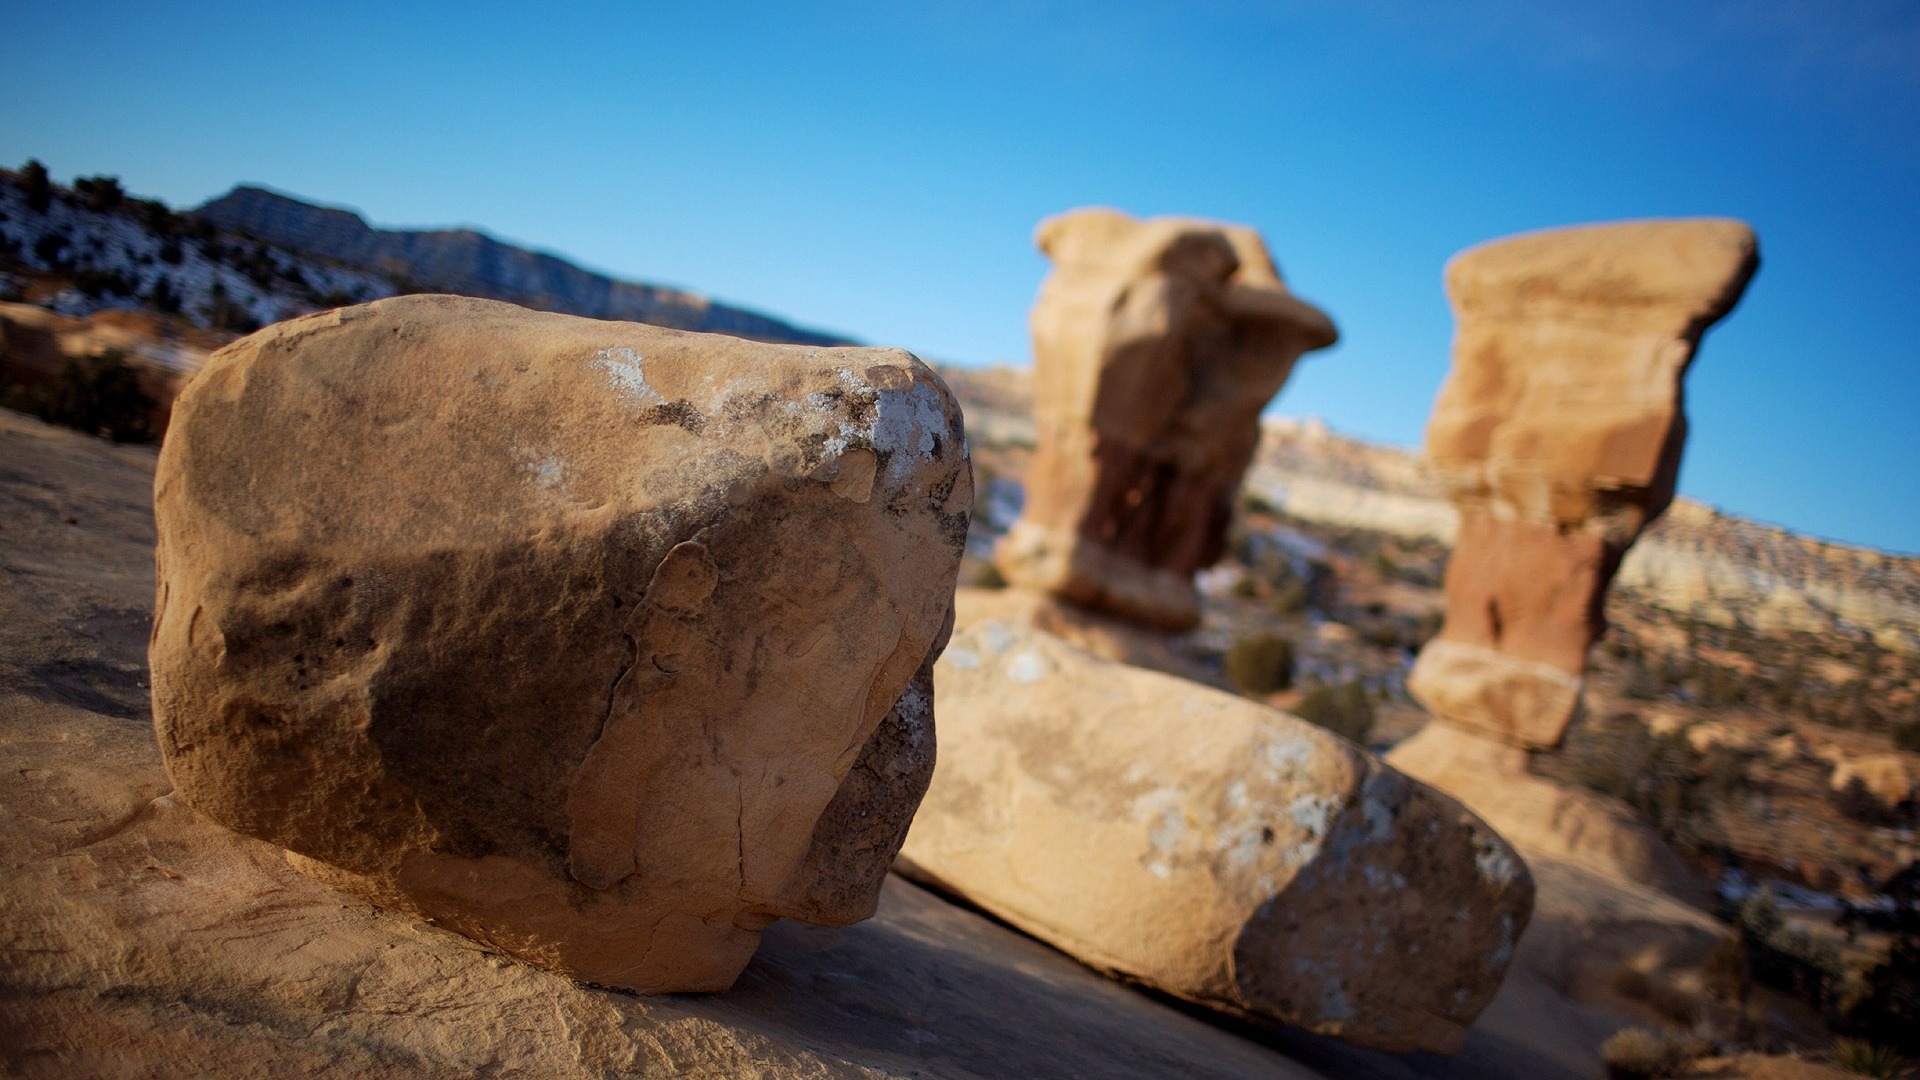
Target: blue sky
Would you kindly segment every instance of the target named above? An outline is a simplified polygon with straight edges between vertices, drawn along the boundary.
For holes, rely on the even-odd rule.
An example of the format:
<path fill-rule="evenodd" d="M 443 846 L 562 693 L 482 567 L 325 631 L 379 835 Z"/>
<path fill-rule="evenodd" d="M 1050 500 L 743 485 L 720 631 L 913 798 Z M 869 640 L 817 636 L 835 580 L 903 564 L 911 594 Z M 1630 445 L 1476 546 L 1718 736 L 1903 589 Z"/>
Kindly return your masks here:
<path fill-rule="evenodd" d="M 58 177 L 113 173 L 138 193 L 194 205 L 244 180 L 355 208 L 388 226 L 472 225 L 627 277 L 672 284 L 944 361 L 1027 363 L 1026 310 L 1046 266 L 1029 241 L 1039 218 L 1080 204 L 1213 217 L 1259 227 L 1295 290 L 1333 313 L 1345 340 L 1302 365 L 1276 407 L 1376 441 L 1415 446 L 1447 363 L 1452 323 L 1439 284 L 1444 260 L 1471 243 L 1539 227 L 1631 217 L 1712 214 L 1747 219 L 1761 235 L 1763 267 L 1739 309 L 1708 336 L 1687 388 L 1692 428 L 1681 490 L 1732 511 L 1836 539 L 1920 553 L 1920 33 L 1920 7 L 1904 0 L 1711 0 L 1561 4 L 1536 0 L 1190 0 L 1186 4 L 1029 2 L 1001 4 L 335 5 L 171 4 L 11 5 L 9 60 L 0 69 L 0 163 L 41 157 Z"/>

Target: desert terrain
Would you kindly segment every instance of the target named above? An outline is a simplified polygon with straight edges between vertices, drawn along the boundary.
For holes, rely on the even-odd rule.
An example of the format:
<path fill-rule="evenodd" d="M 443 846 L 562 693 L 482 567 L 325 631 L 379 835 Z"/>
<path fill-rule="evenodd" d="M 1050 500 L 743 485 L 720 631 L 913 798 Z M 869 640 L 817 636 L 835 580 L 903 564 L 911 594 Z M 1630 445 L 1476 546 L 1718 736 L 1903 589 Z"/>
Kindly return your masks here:
<path fill-rule="evenodd" d="M 174 800 L 153 734 L 147 654 L 155 591 L 152 486 L 166 403 L 202 357 L 254 323 L 331 305 L 288 281 L 361 282 L 348 264 L 208 231 L 178 264 L 202 269 L 195 300 L 155 305 L 153 285 L 122 264 L 26 257 L 47 246 L 17 230 L 23 211 L 8 203 L 10 293 L 0 360 L 16 366 L 0 422 L 1 734 L 11 749 L 1 917 L 9 1068 L 23 1075 L 277 1074 L 296 1067 L 324 1075 L 546 1075 L 1543 1077 L 1604 1075 L 1602 1044 L 1632 1025 L 1688 1046 L 1694 1076 L 1820 1075 L 1813 1064 L 1887 982 L 1914 905 L 1920 740 L 1920 560 L 1825 543 L 1679 502 L 1633 547 L 1606 601 L 1607 631 L 1592 655 L 1579 709 L 1560 747 L 1521 754 L 1530 783 L 1493 791 L 1465 758 L 1426 778 L 1486 817 L 1527 859 L 1538 897 L 1503 984 L 1455 1056 L 1381 1054 L 1272 1024 L 1228 1020 L 1109 980 L 953 896 L 890 876 L 873 920 L 840 930 L 776 922 L 734 989 L 718 996 L 636 996 L 569 981 L 434 926 L 323 889 L 272 846 L 230 834 Z M 1234 517 L 1226 559 L 1199 575 L 1199 625 L 1171 635 L 1083 629 L 1092 651 L 1244 694 L 1389 756 L 1428 722 L 1406 687 L 1413 660 L 1442 626 L 1444 573 L 1459 518 L 1419 455 L 1350 441 L 1310 421 L 1267 419 Z M 1021 514 L 1036 444 L 1030 375 L 1017 369 L 943 369 L 964 410 L 977 496 L 961 579 L 961 615 L 1019 604 L 988 556 Z M 68 246 L 154 268 L 164 236 L 117 226 L 92 239 L 85 216 L 132 221 L 121 200 L 62 192 Z M 74 422 L 76 400 L 125 382 L 134 373 L 137 424 L 80 416 L 85 435 L 27 414 Z M 275 267 L 214 291 L 231 267 L 204 257 L 206 239 Z M 366 278 L 364 298 L 401 290 Z"/>

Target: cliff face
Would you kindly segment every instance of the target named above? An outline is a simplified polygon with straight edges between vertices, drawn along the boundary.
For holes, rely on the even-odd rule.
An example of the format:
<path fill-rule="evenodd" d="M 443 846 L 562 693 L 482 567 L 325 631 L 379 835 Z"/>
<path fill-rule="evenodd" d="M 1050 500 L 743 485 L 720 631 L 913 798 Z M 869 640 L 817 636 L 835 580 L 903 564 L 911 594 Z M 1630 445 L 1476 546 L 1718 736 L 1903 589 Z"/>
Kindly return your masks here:
<path fill-rule="evenodd" d="M 678 329 L 727 334 L 773 342 L 824 345 L 848 343 L 845 338 L 796 327 L 772 317 L 716 303 L 698 295 L 662 287 L 614 280 L 552 256 L 509 245 L 473 230 L 420 231 L 375 229 L 351 211 L 316 206 L 257 187 L 241 186 L 195 211 L 223 228 L 247 233 L 272 244 L 401 278 L 420 288 L 502 300 L 533 308 L 600 319 L 635 321 Z"/>

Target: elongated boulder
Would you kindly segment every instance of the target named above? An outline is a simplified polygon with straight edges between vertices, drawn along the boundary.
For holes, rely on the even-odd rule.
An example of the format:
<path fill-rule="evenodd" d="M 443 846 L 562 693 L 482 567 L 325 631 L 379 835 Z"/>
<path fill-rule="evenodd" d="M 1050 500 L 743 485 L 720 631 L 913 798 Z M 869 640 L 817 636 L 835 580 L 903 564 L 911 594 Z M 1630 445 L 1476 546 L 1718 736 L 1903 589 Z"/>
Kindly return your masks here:
<path fill-rule="evenodd" d="M 1578 705 L 1587 650 L 1604 629 L 1604 595 L 1629 545 L 1672 500 L 1686 434 L 1682 382 L 1705 330 L 1732 309 L 1758 265 L 1756 240 L 1749 226 L 1723 218 L 1629 222 L 1550 230 L 1487 243 L 1457 256 L 1447 267 L 1446 285 L 1458 322 L 1453 364 L 1427 429 L 1427 454 L 1462 518 L 1446 581 L 1447 613 L 1443 630 L 1422 654 L 1408 681 L 1411 692 L 1439 717 L 1527 747 L 1557 746 Z"/>
<path fill-rule="evenodd" d="M 1094 657 L 1042 633 L 991 620 L 959 631 L 936 669 L 943 734 L 940 765 L 901 856 L 904 872 L 957 894 L 1099 969 L 1229 1013 L 1275 1019 L 1368 1046 L 1394 1051 L 1459 1049 L 1467 1027 L 1497 990 L 1531 910 L 1533 885 L 1523 862 L 1501 838 L 1461 807 L 1322 729 L 1240 697 Z"/>
<path fill-rule="evenodd" d="M 1240 481 L 1259 440 L 1258 417 L 1304 352 L 1333 344 L 1338 334 L 1325 314 L 1290 294 L 1257 232 L 1249 228 L 1185 218 L 1137 219 L 1110 209 L 1081 209 L 1048 219 L 1037 228 L 1036 243 L 1055 264 L 1032 309 L 1036 453 L 1026 475 L 1025 511 L 996 550 L 994 561 L 1008 581 L 1159 628 L 1186 629 L 1199 620 L 1193 573 L 1220 559 Z"/>
<path fill-rule="evenodd" d="M 958 407 L 932 371 L 902 351 L 789 347 L 527 311 L 503 303 L 448 297 L 405 297 L 284 322 L 217 352 L 182 396 L 157 469 L 158 599 L 151 653 L 155 724 L 178 799 L 232 829 L 285 847 L 322 880 L 589 982 L 647 992 L 725 989 L 749 959 L 763 927 L 781 915 L 837 925 L 867 917 L 932 769 L 931 665 L 944 640 L 972 494 Z"/>

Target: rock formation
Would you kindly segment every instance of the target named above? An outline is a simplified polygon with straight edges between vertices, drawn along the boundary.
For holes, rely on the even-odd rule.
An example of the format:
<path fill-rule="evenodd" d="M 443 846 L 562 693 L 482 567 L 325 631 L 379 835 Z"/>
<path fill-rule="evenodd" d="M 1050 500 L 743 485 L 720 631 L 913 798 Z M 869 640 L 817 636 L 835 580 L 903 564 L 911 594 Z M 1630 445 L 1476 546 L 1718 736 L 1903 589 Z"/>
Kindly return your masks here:
<path fill-rule="evenodd" d="M 1337 333 L 1325 314 L 1294 297 L 1283 284 L 1259 236 L 1249 228 L 1180 218 L 1138 220 L 1114 210 L 1083 209 L 1048 219 L 1037 228 L 1037 246 L 1055 262 L 1032 311 L 1037 451 L 1027 476 L 1026 511 L 996 551 L 995 561 L 1008 581 L 1161 628 L 1185 629 L 1198 621 L 1192 574 L 1218 560 L 1242 475 L 1259 440 L 1258 414 L 1284 383 L 1300 354 L 1332 344 Z"/>
<path fill-rule="evenodd" d="M 867 917 L 932 769 L 931 665 L 944 640 L 972 496 L 958 407 L 932 371 L 901 351 L 787 347 L 534 312 L 490 301 L 407 296 L 281 323 L 215 354 L 183 395 L 156 473 L 159 585 L 151 654 L 155 723 L 177 799 L 234 830 L 288 848 L 301 868 L 339 887 L 586 981 L 647 992 L 725 989 L 749 960 L 762 928 L 783 914 L 834 926 Z"/>
<path fill-rule="evenodd" d="M 1686 434 L 1681 382 L 1705 330 L 1732 309 L 1757 266 L 1756 241 L 1748 226 L 1731 220 L 1701 219 L 1606 224 L 1533 233 L 1472 248 L 1449 263 L 1445 283 L 1458 320 L 1454 367 L 1440 393 L 1427 433 L 1427 454 L 1461 516 L 1446 579 L 1447 617 L 1440 635 L 1424 649 L 1408 683 L 1415 696 L 1440 718 L 1531 748 L 1557 745 L 1577 706 L 1587 649 L 1604 628 L 1602 606 L 1606 589 L 1633 539 L 1671 502 Z"/>
<path fill-rule="evenodd" d="M 1533 903 L 1532 878 L 1505 842 L 1450 799 L 1413 782 L 1324 730 L 1240 697 L 1094 657 L 1042 633 L 991 620 L 957 633 L 937 669 L 944 736 L 940 766 L 902 855 L 902 870 L 958 894 L 1093 966 L 1232 1014 L 1272 1018 L 1378 1049 L 1451 1051 L 1498 987 Z"/>

